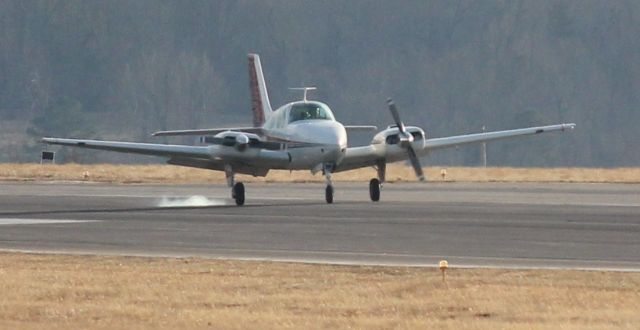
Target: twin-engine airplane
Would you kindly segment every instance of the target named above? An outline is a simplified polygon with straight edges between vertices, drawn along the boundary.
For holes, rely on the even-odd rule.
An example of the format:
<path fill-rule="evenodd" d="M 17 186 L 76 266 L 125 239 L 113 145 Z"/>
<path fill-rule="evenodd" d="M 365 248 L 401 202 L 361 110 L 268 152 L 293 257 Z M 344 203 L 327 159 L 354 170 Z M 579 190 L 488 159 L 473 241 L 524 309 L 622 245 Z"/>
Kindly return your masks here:
<path fill-rule="evenodd" d="M 418 157 L 437 149 L 535 134 L 573 129 L 576 124 L 564 124 L 437 138 L 427 138 L 424 131 L 418 127 L 404 125 L 393 101 L 389 98 L 388 105 L 395 124 L 376 134 L 368 146 L 348 147 L 347 136 L 350 131 L 376 130 L 376 126 L 346 126 L 337 121 L 329 107 L 324 103 L 307 99 L 307 92 L 313 88 L 301 88 L 304 92 L 304 100 L 287 103 L 276 110 L 272 110 L 258 54 L 248 54 L 253 117 L 253 127 L 180 130 L 155 132 L 154 136 L 197 135 L 206 146 L 171 145 L 58 138 L 43 138 L 43 143 L 166 157 L 169 164 L 222 171 L 226 174 L 227 183 L 232 191 L 232 197 L 239 206 L 245 203 L 245 188 L 242 182 L 235 182 L 234 177 L 236 173 L 264 176 L 272 169 L 295 170 L 310 170 L 314 174 L 321 171 L 326 179 L 325 199 L 327 203 L 333 203 L 332 173 L 372 166 L 377 169 L 377 178 L 370 179 L 369 190 L 371 201 L 379 201 L 381 185 L 385 180 L 386 163 L 409 159 L 420 181 L 426 180 Z"/>

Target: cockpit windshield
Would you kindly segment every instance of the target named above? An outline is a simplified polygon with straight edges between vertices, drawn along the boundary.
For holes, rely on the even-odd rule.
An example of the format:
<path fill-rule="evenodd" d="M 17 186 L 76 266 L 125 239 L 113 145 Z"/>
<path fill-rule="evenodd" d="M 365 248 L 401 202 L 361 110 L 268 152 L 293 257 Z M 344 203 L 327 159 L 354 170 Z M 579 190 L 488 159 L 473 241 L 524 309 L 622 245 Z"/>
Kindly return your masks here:
<path fill-rule="evenodd" d="M 333 114 L 331 112 L 327 107 L 322 104 L 316 103 L 303 103 L 292 105 L 289 114 L 289 122 L 304 120 L 334 120 Z"/>

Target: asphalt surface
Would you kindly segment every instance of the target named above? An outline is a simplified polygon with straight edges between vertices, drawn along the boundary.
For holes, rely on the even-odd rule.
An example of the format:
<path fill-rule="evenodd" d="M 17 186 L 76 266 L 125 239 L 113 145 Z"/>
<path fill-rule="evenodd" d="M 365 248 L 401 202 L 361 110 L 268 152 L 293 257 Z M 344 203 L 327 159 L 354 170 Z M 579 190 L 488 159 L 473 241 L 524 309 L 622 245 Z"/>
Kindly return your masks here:
<path fill-rule="evenodd" d="M 380 203 L 368 202 L 368 183 L 335 183 L 335 204 L 324 204 L 324 187 L 320 184 L 247 184 L 247 206 L 235 207 L 225 186 L 187 185 L 117 185 L 86 183 L 6 183 L 0 183 L 0 250 L 164 256 L 181 256 L 359 264 L 404 265 L 435 265 L 441 259 L 447 259 L 452 266 L 469 267 L 579 268 L 584 269 L 640 270 L 640 185 L 604 184 L 399 183 L 385 185 Z"/>

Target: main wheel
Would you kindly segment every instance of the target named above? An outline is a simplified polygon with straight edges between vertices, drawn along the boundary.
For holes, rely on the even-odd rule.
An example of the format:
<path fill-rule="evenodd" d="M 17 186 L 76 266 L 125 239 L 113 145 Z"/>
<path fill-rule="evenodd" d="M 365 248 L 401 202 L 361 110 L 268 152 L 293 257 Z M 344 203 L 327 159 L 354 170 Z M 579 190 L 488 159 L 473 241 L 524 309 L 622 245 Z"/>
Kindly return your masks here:
<path fill-rule="evenodd" d="M 333 188 L 331 185 L 327 185 L 325 191 L 325 198 L 327 203 L 329 204 L 333 203 Z"/>
<path fill-rule="evenodd" d="M 371 200 L 375 202 L 379 201 L 380 197 L 380 182 L 378 179 L 374 178 L 370 180 L 369 188 L 370 196 Z"/>
<path fill-rule="evenodd" d="M 236 205 L 240 206 L 244 205 L 245 199 L 245 188 L 243 183 L 241 182 L 237 182 L 233 187 L 232 191 L 232 195 L 235 201 Z"/>

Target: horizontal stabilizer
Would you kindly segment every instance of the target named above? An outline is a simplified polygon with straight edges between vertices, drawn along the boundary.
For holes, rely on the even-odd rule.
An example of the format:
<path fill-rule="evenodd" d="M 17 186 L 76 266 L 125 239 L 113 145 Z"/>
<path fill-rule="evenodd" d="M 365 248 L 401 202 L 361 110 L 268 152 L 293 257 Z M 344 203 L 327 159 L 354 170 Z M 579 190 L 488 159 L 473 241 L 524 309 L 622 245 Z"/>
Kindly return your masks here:
<path fill-rule="evenodd" d="M 347 132 L 360 132 L 373 131 L 377 130 L 377 126 L 365 125 L 346 125 L 344 126 Z"/>
<path fill-rule="evenodd" d="M 261 141 L 257 139 L 250 138 L 249 140 L 248 147 L 253 148 L 263 149 L 270 150 L 280 150 L 285 149 L 285 144 L 279 142 L 265 141 Z M 233 138 L 229 138 L 209 136 L 205 136 L 201 138 L 201 142 L 208 144 L 228 146 L 232 146 L 236 145 L 236 140 Z"/>
<path fill-rule="evenodd" d="M 238 128 L 221 128 L 201 129 L 181 130 L 159 131 L 152 133 L 152 136 L 174 136 L 197 135 L 213 135 L 224 132 L 231 131 L 243 132 L 256 134 L 261 135 L 263 132 L 262 128 L 258 127 L 242 127 Z"/>

